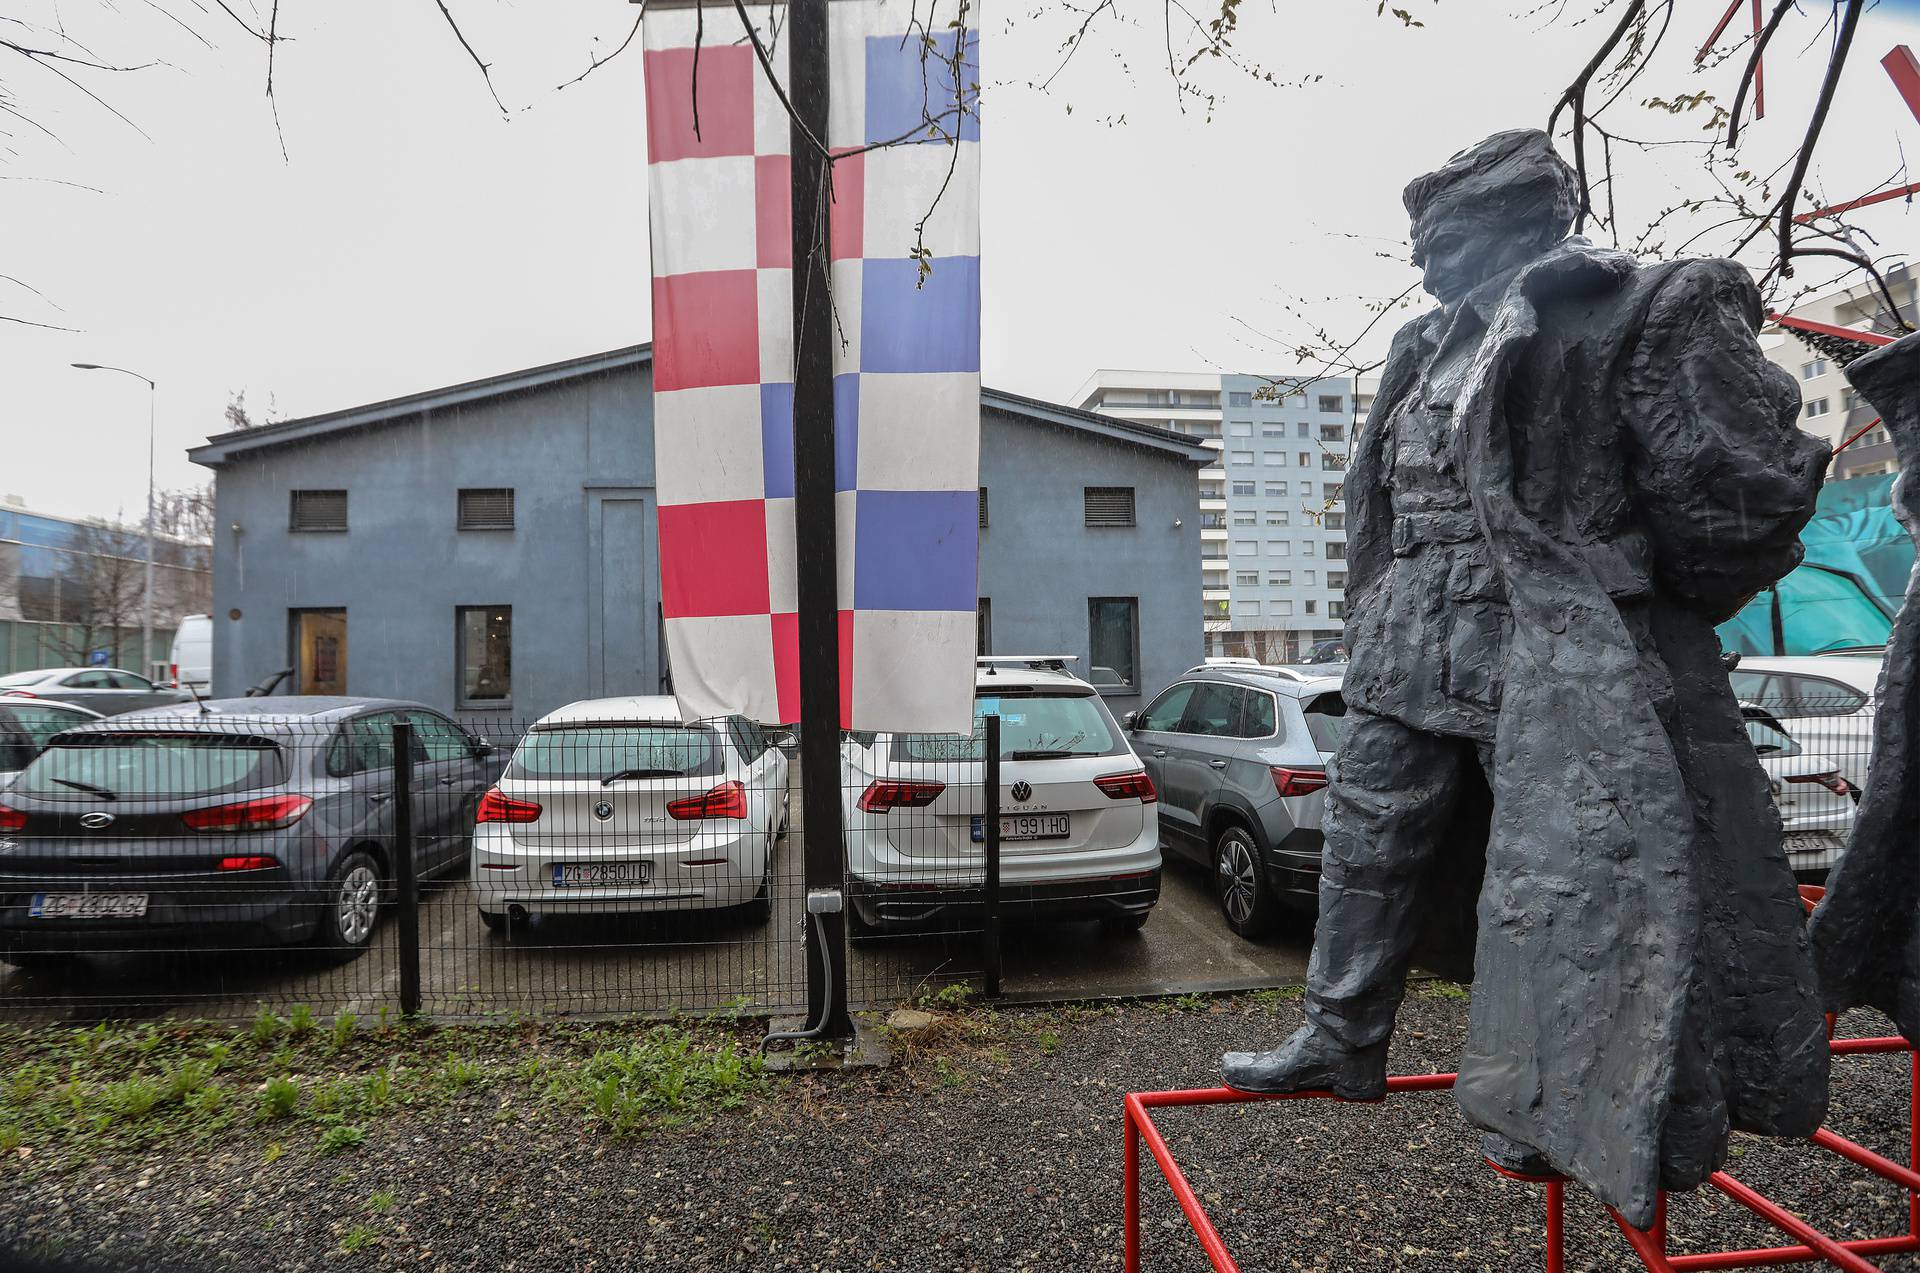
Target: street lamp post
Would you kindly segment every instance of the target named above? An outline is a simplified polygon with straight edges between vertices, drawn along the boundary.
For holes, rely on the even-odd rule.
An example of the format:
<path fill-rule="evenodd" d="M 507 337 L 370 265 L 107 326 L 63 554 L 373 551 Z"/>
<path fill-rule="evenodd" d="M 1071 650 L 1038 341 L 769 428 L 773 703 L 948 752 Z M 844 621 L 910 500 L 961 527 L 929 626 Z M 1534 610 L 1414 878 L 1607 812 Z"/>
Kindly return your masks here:
<path fill-rule="evenodd" d="M 145 567 L 142 624 L 142 676 L 149 675 L 152 659 L 155 504 L 155 425 L 157 386 L 153 379 L 122 367 L 77 362 L 70 365 L 79 370 L 106 370 L 128 375 L 147 384 L 149 388 L 148 474 L 145 527 Z"/>

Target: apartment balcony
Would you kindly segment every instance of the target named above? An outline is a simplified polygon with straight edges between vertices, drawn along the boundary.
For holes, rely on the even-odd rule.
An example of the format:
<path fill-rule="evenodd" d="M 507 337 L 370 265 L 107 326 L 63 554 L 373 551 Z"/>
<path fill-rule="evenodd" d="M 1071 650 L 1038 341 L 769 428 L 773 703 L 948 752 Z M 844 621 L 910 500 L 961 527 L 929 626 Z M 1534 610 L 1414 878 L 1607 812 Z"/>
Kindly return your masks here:
<path fill-rule="evenodd" d="M 1223 496 L 1201 496 L 1199 500 L 1199 507 L 1202 512 L 1217 512 L 1224 513 L 1227 508 L 1227 499 Z"/>
<path fill-rule="evenodd" d="M 1227 538 L 1228 528 L 1223 524 L 1219 523 L 1209 524 L 1203 521 L 1201 529 L 1201 535 L 1203 542 L 1214 541 L 1224 542 Z"/>
<path fill-rule="evenodd" d="M 1230 589 L 1225 587 L 1219 588 L 1203 588 L 1203 601 L 1210 602 L 1214 601 L 1225 602 L 1230 600 Z"/>

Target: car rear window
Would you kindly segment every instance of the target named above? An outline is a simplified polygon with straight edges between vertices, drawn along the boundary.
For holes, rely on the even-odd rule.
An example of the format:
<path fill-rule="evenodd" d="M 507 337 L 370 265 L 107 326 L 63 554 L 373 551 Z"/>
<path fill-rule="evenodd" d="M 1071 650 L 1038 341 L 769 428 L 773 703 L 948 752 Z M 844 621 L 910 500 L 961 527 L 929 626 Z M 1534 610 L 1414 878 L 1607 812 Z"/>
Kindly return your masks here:
<path fill-rule="evenodd" d="M 974 711 L 974 733 L 969 737 L 938 734 L 899 734 L 894 737 L 893 758 L 899 761 L 932 762 L 984 759 L 984 716 L 997 713 L 1001 720 L 1001 759 L 1049 758 L 1060 755 L 1091 756 L 1120 754 L 1125 748 L 1117 725 L 1098 695 L 1023 694 L 976 697 Z"/>
<path fill-rule="evenodd" d="M 604 779 L 620 772 L 653 772 L 661 776 L 701 775 L 720 771 L 721 759 L 715 734 L 705 727 L 661 723 L 637 723 L 541 728 L 530 732 L 515 751 L 504 777 L 534 780 Z"/>
<path fill-rule="evenodd" d="M 1750 716 L 1743 722 L 1757 755 L 1764 757 L 1786 757 L 1799 755 L 1803 749 L 1790 735 L 1770 721 Z"/>
<path fill-rule="evenodd" d="M 155 799 L 222 794 L 277 785 L 285 781 L 285 760 L 277 744 L 265 738 L 183 734 L 80 734 L 59 739 L 22 772 L 13 789 L 52 800 Z"/>
<path fill-rule="evenodd" d="M 1302 708 L 1309 732 L 1317 750 L 1326 753 L 1336 752 L 1346 735 L 1349 726 L 1343 697 L 1337 693 L 1325 693 L 1305 702 Z"/>

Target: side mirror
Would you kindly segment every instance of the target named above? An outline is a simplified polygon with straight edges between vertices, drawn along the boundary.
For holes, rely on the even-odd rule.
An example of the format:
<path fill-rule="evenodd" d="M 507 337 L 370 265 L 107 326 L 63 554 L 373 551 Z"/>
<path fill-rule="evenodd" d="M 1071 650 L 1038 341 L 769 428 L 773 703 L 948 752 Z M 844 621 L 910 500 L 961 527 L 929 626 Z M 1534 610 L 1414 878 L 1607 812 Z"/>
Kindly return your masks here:
<path fill-rule="evenodd" d="M 495 754 L 496 748 L 492 742 L 484 739 L 474 738 L 471 744 L 471 755 L 477 759 L 485 759 Z"/>
<path fill-rule="evenodd" d="M 1124 730 L 1128 732 L 1136 732 L 1139 727 L 1139 713 L 1135 711 L 1128 711 L 1122 718 L 1121 722 Z"/>

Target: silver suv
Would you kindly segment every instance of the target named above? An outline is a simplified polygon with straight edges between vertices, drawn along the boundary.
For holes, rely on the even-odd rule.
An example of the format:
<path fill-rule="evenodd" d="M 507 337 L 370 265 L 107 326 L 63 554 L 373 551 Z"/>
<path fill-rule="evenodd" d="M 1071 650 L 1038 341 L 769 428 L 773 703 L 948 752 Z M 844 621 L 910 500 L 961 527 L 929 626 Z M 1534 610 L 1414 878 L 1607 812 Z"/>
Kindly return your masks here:
<path fill-rule="evenodd" d="M 1202 863 L 1211 870 L 1218 899 L 1229 926 L 1244 937 L 1269 929 L 1284 907 L 1304 909 L 1310 917 L 1317 903 L 1327 765 L 1345 732 L 1346 712 L 1338 674 L 1303 678 L 1298 670 L 1220 666 L 1193 671 L 1162 692 L 1148 707 L 1124 718 L 1129 738 L 1157 789 L 1162 845 L 1169 853 Z"/>

